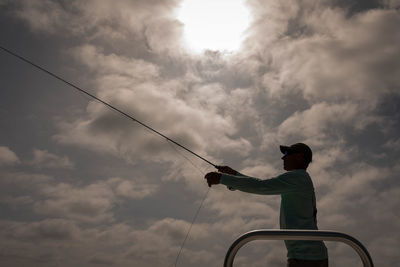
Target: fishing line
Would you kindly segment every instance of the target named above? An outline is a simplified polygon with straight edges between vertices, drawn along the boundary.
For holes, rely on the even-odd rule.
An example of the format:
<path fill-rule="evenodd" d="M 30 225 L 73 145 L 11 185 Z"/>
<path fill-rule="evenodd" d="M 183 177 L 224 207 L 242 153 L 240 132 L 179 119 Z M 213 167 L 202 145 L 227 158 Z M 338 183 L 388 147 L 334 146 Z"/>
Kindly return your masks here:
<path fill-rule="evenodd" d="M 167 142 L 174 151 L 189 162 L 189 163 L 203 175 L 205 175 L 205 173 L 191 160 L 174 147 L 173 144 L 167 141 Z"/>
<path fill-rule="evenodd" d="M 211 188 L 212 187 L 209 187 L 204 195 L 204 196 L 201 203 L 196 212 L 194 216 L 188 231 L 183 241 L 177 256 L 176 259 L 174 267 L 176 267 L 181 253 L 185 244 L 186 241 L 192 228 L 203 205 L 205 200 L 206 199 Z"/>
<path fill-rule="evenodd" d="M 201 203 L 198 208 L 193 218 L 189 228 L 183 241 L 180 247 L 180 249 L 175 260 L 175 262 L 174 267 L 176 267 L 182 251 L 185 245 L 190 233 L 193 226 L 204 203 L 205 199 L 206 199 L 211 188 L 208 188 L 202 199 Z M 203 175 L 205 175 L 205 174 L 196 164 L 183 154 L 178 151 L 171 143 L 167 141 L 168 143 L 175 152 L 184 158 L 195 168 Z"/>
<path fill-rule="evenodd" d="M 174 144 L 183 149 L 202 160 L 206 162 L 214 167 L 218 166 L 189 149 L 158 131 L 149 126 L 123 111 L 115 107 L 109 103 L 101 99 L 81 88 L 59 76 L 48 70 L 42 67 L 22 56 L 0 45 L 0 49 L 34 67 L 40 70 L 62 82 L 68 85 L 87 96 L 103 104 L 114 111 L 135 122 L 143 126 L 151 132 L 156 134 L 166 139 L 166 140 L 171 146 L 174 150 L 188 161 L 203 175 L 205 173 L 188 158 L 177 150 L 172 144 Z M 193 218 L 189 228 L 183 241 L 181 245 L 180 249 L 176 258 L 174 266 L 176 267 L 181 253 L 199 213 L 210 190 L 209 187 L 202 199 L 201 203 L 196 212 Z"/>
<path fill-rule="evenodd" d="M 176 145 L 182 148 L 190 153 L 206 162 L 214 167 L 218 166 L 196 153 L 182 145 L 144 123 L 138 120 L 132 116 L 121 110 L 115 107 L 109 103 L 101 99 L 81 88 L 59 76 L 48 70 L 40 66 L 20 55 L 0 45 L 0 49 L 17 58 L 31 65 L 53 77 L 61 81 L 77 90 L 82 93 L 100 102 L 115 111 L 135 122 L 141 125 L 162 137 Z"/>

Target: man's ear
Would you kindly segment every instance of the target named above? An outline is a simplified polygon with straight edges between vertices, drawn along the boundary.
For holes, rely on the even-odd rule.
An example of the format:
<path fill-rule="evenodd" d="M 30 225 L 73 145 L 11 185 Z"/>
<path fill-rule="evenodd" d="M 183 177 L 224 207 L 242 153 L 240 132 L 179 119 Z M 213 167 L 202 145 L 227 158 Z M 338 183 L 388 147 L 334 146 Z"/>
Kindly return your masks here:
<path fill-rule="evenodd" d="M 304 154 L 300 153 L 298 153 L 294 155 L 295 157 L 296 162 L 300 164 L 305 164 L 306 162 Z"/>

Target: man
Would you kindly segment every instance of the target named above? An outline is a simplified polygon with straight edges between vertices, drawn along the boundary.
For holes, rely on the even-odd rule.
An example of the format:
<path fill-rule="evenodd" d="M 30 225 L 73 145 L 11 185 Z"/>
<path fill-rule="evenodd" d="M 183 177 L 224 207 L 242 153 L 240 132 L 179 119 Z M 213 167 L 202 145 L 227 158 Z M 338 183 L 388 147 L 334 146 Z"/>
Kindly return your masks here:
<path fill-rule="evenodd" d="M 312 160 L 312 151 L 308 146 L 302 143 L 298 143 L 290 146 L 280 146 L 280 149 L 283 154 L 283 167 L 286 172 L 274 178 L 263 180 L 246 176 L 226 166 L 217 166 L 218 172 L 209 172 L 205 177 L 209 186 L 220 183 L 225 185 L 230 189 L 238 190 L 250 193 L 268 195 L 281 195 L 280 220 L 280 229 L 297 229 L 318 230 L 316 216 L 317 213 L 314 189 L 312 181 L 306 170 L 309 164 Z M 305 241 L 287 240 L 285 243 L 288 253 L 287 267 L 328 267 L 328 256 L 327 249 L 322 241 Z"/>

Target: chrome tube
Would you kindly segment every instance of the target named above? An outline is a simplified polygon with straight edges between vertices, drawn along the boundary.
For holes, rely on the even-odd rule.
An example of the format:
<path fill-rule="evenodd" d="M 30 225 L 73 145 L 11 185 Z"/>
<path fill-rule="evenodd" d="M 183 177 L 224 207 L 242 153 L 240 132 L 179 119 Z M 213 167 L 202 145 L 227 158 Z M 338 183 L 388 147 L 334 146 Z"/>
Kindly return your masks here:
<path fill-rule="evenodd" d="M 256 240 L 306 240 L 329 241 L 337 241 L 345 243 L 353 248 L 357 252 L 361 259 L 364 267 L 374 267 L 373 262 L 371 257 L 367 250 L 362 243 L 353 237 L 343 233 L 331 231 L 307 230 L 277 230 L 259 229 L 261 230 L 256 230 L 245 233 L 235 240 L 227 252 L 224 263 L 224 267 L 232 267 L 237 251 L 244 245 L 249 242 Z"/>

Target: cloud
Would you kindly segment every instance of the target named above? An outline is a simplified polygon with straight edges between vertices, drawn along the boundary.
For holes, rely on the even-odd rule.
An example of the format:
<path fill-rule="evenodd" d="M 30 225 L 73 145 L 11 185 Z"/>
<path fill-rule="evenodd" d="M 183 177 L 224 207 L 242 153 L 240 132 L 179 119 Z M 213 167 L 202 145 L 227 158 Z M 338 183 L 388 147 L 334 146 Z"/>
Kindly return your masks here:
<path fill-rule="evenodd" d="M 0 166 L 3 165 L 3 166 L 10 165 L 14 165 L 20 163 L 20 161 L 17 155 L 11 150 L 7 147 L 3 146 L 0 146 Z"/>
<path fill-rule="evenodd" d="M 397 151 L 400 151 L 400 138 L 396 139 L 391 139 L 387 141 L 384 145 L 384 147 Z"/>
<path fill-rule="evenodd" d="M 38 168 L 56 168 L 73 169 L 74 165 L 67 156 L 65 156 L 61 157 L 51 153 L 46 150 L 34 149 L 33 152 L 33 159 L 28 164 L 33 165 Z"/>
<path fill-rule="evenodd" d="M 81 264 L 93 263 L 102 264 L 106 263 L 127 266 L 133 263 L 142 266 L 160 266 L 168 262 L 173 264 L 179 244 L 186 233 L 189 223 L 169 218 L 151 223 L 144 229 L 135 229 L 134 225 L 120 224 L 113 224 L 99 228 L 86 229 L 69 220 L 61 219 L 47 219 L 40 221 L 25 223 L 10 221 L 0 221 L 1 228 L 0 233 L 1 238 L 8 241 L 8 247 L 2 251 L 2 256 L 9 258 L 15 262 L 24 261 L 41 261 L 43 265 L 53 264 L 59 261 L 69 263 L 71 259 L 68 254 L 79 255 Z M 202 259 L 200 255 L 205 256 L 205 251 L 188 250 L 189 255 L 202 262 L 213 257 L 208 256 Z M 200 233 L 198 229 L 194 229 L 194 238 Z M 17 250 L 13 247 L 21 247 L 26 250 Z M 51 249 L 50 246 L 57 246 L 57 250 Z M 12 262 L 10 266 L 16 265 Z M 35 242 L 35 246 L 30 245 Z M 46 255 L 43 251 L 47 251 Z"/>
<path fill-rule="evenodd" d="M 29 205 L 35 202 L 31 196 L 12 196 L 4 194 L 0 197 L 0 203 L 2 203 L 11 207 L 15 209 L 16 208 L 19 206 L 28 205 Z"/>
<path fill-rule="evenodd" d="M 397 10 L 400 6 L 400 1 L 398 0 L 384 0 L 382 1 L 387 7 L 395 9 L 397 8 Z"/>
<path fill-rule="evenodd" d="M 48 175 L 31 173 L 21 172 L 3 172 L 1 175 L 2 180 L 1 178 L 0 182 L 2 185 L 2 187 L 11 186 L 17 186 L 20 188 L 30 188 L 34 187 L 36 188 L 42 186 L 42 185 L 47 183 L 53 181 L 53 177 L 52 177 Z"/>
<path fill-rule="evenodd" d="M 35 242 L 42 242 L 47 240 L 52 241 L 68 240 L 75 239 L 79 232 L 78 227 L 72 222 L 67 220 L 59 219 L 47 219 L 38 222 L 26 223 L 21 223 L 6 221 L 1 221 L 2 227 L 1 226 L 2 231 L 1 235 L 10 238 L 24 241 Z"/>
<path fill-rule="evenodd" d="M 116 178 L 110 178 L 107 182 L 112 188 L 116 195 L 122 197 L 134 199 L 142 199 L 149 196 L 153 195 L 158 189 L 159 186 L 155 184 L 145 184 L 120 178 L 118 177 L 114 177 Z"/>
<path fill-rule="evenodd" d="M 72 53 L 73 56 L 81 62 L 79 63 L 85 64 L 90 70 L 95 71 L 97 75 L 101 76 L 104 75 L 104 79 L 121 78 L 120 81 L 121 86 L 124 86 L 122 78 L 127 77 L 130 83 L 138 83 L 157 78 L 159 75 L 159 68 L 155 65 L 141 59 L 130 58 L 113 54 L 107 55 L 97 50 L 95 46 L 87 44 L 75 49 Z M 108 88 L 103 88 L 103 94 L 106 94 Z"/>
<path fill-rule="evenodd" d="M 255 17 L 243 50 L 229 55 L 216 51 L 207 51 L 201 55 L 191 55 L 181 48 L 182 26 L 173 15 L 180 1 L 90 1 L 70 3 L 47 1 L 16 1 L 4 5 L 29 27 L 32 44 L 27 50 L 43 45 L 35 37 L 45 36 L 53 43 L 55 52 L 69 57 L 56 64 L 77 70 L 77 80 L 84 79 L 91 92 L 215 163 L 224 162 L 246 174 L 262 178 L 273 177 L 282 171 L 278 145 L 304 141 L 313 148 L 314 160 L 309 169 L 315 185 L 318 202 L 318 219 L 320 228 L 341 231 L 354 235 L 368 247 L 377 265 L 386 266 L 397 262 L 398 226 L 399 167 L 397 162 L 399 147 L 398 133 L 399 41 L 399 22 L 398 1 L 297 1 L 247 1 Z M 0 149 L 0 164 L 5 166 L 0 179 L 4 212 L 11 219 L 2 222 L 1 240 L 8 245 L 1 253 L 6 266 L 37 265 L 50 267 L 59 263 L 83 266 L 97 264 L 125 266 L 163 266 L 174 262 L 193 215 L 206 189 L 202 173 L 212 168 L 179 148 L 173 149 L 161 138 L 94 101 L 89 101 L 84 110 L 71 116 L 59 116 L 53 132 L 45 132 L 51 143 L 34 139 L 20 142 L 18 156 L 5 145 Z M 215 186 L 211 189 L 187 242 L 180 260 L 182 266 L 220 266 L 227 248 L 239 234 L 255 228 L 278 228 L 279 196 L 255 196 Z M 237 258 L 237 264 L 283 266 L 285 259 L 285 250 L 282 243 L 252 245 Z M 340 262 L 333 260 L 333 265 L 353 266 L 352 253 L 340 246 L 330 245 L 330 253 L 341 258 Z M 169 215 L 157 208 L 157 201 L 182 201 Z M 30 153 L 39 142 L 42 149 L 35 149 L 31 163 L 41 167 L 29 174 L 30 163 L 17 158 Z M 146 212 L 126 213 L 133 206 L 141 206 Z M 83 163 L 76 166 L 69 159 Z M 21 31 L 20 39 L 29 36 Z M 17 24 L 10 19 L 10 27 Z M 16 214 L 21 209 L 26 215 Z M 48 151 L 60 151 L 56 155 Z"/>
<path fill-rule="evenodd" d="M 31 1 L 29 2 L 20 2 L 20 7 L 16 13 L 20 18 L 29 22 L 29 26 L 36 30 L 40 30 L 47 31 L 51 33 L 55 33 L 58 27 L 61 25 L 62 21 L 68 21 L 67 17 L 68 17 L 67 13 L 63 11 L 62 7 L 58 4 L 52 1 Z M 47 10 L 51 11 L 44 14 L 43 10 Z"/>
<path fill-rule="evenodd" d="M 41 190 L 42 195 L 46 197 L 44 200 L 37 201 L 34 206 L 34 209 L 37 213 L 46 215 L 72 219 L 79 221 L 90 222 L 113 221 L 113 216 L 110 211 L 113 205 L 114 196 L 110 188 L 103 184 L 93 184 L 83 188 L 75 188 L 67 184 L 58 184 L 55 186 L 46 186 Z"/>
<path fill-rule="evenodd" d="M 359 117 L 357 106 L 351 103 L 334 104 L 330 104 L 322 102 L 314 105 L 309 109 L 302 112 L 297 112 L 281 123 L 281 124 L 278 128 L 277 135 L 280 140 L 293 140 L 296 138 L 303 140 L 310 145 L 321 146 L 325 144 L 332 138 L 340 140 L 344 133 L 339 131 L 345 126 L 357 129 L 362 129 L 370 121 L 365 118 Z M 337 129 L 337 132 L 336 132 L 331 129 Z M 355 120 L 356 118 L 361 118 L 359 120 Z"/>
<path fill-rule="evenodd" d="M 130 49 L 136 50 L 138 55 L 157 53 L 164 53 L 170 55 L 174 54 L 177 47 L 181 46 L 180 37 L 182 34 L 181 25 L 174 16 L 178 1 L 174 0 L 162 1 L 120 1 L 112 4 L 107 1 L 91 1 L 71 3 L 67 5 L 49 0 L 43 1 L 35 1 L 26 2 L 21 0 L 15 3 L 17 7 L 15 12 L 17 16 L 28 24 L 33 30 L 53 34 L 58 34 L 62 32 L 75 37 L 80 37 L 90 41 L 99 41 L 107 43 L 136 41 L 138 45 Z"/>
<path fill-rule="evenodd" d="M 118 203 L 127 199 L 142 199 L 151 195 L 157 191 L 158 186 L 153 184 L 146 184 L 115 177 L 104 181 L 95 182 L 85 186 L 74 186 L 70 184 L 63 183 L 43 185 L 39 192 L 42 197 L 34 203 L 34 209 L 37 213 L 55 217 L 75 220 L 79 222 L 93 223 L 110 222 L 114 221 L 113 207 Z"/>
<path fill-rule="evenodd" d="M 14 209 L 25 207 L 30 207 L 34 203 L 37 196 L 37 192 L 42 186 L 54 181 L 53 177 L 47 175 L 31 173 L 21 172 L 2 171 L 0 175 L 0 187 L 1 193 L 0 202 Z"/>
<path fill-rule="evenodd" d="M 319 100 L 332 102 L 349 99 L 361 101 L 368 100 L 366 104 L 375 106 L 379 97 L 389 92 L 393 92 L 395 85 L 399 83 L 398 76 L 398 62 L 394 60 L 399 54 L 399 50 L 393 45 L 398 42 L 400 37 L 393 26 L 400 18 L 397 12 L 390 10 L 376 10 L 363 13 L 347 19 L 340 9 L 327 9 L 319 13 L 314 13 L 310 16 L 305 17 L 303 23 L 312 30 L 313 35 L 293 39 L 283 39 L 282 43 L 274 52 L 274 68 L 279 68 L 279 81 L 286 90 L 300 89 L 307 100 L 312 101 Z M 325 23 L 320 23 L 323 15 Z M 280 93 L 275 90 L 271 93 Z"/>
<path fill-rule="evenodd" d="M 231 138 L 236 131 L 231 118 L 222 116 L 219 111 L 227 106 L 225 100 L 229 96 L 221 89 L 217 92 L 218 85 L 193 86 L 193 93 L 187 92 L 182 100 L 179 96 L 179 90 L 188 90 L 184 86 L 186 81 L 182 80 L 175 83 L 158 76 L 156 69 L 151 64 L 133 59 L 128 64 L 126 58 L 115 56 L 106 56 L 92 48 L 86 47 L 85 51 L 90 50 L 89 57 L 80 58 L 85 62 L 89 62 L 91 67 L 107 64 L 109 68 L 103 68 L 97 74 L 100 97 L 141 121 L 156 129 L 172 139 L 206 155 L 205 148 L 213 152 L 214 145 L 206 145 L 206 141 L 223 143 L 224 146 L 218 145 L 218 149 L 224 149 L 241 153 L 248 153 L 251 144 L 243 138 Z M 169 151 L 165 153 L 165 143 L 163 139 L 150 134 L 141 126 L 122 117 L 99 104 L 92 102 L 88 105 L 88 119 L 81 118 L 71 122 L 59 121 L 60 132 L 53 137 L 62 143 L 84 146 L 95 150 L 119 155 L 130 162 L 139 156 L 148 160 L 170 160 Z M 138 79 L 130 76 L 126 77 L 126 69 L 119 67 L 127 64 L 137 70 L 147 74 Z M 213 96 L 214 102 L 205 101 L 198 99 L 203 94 Z M 190 94 L 195 97 L 189 99 Z M 120 70 L 118 74 L 114 72 Z"/>
<path fill-rule="evenodd" d="M 223 217 L 230 216 L 234 216 L 238 218 L 254 218 L 251 223 L 254 228 L 261 227 L 265 225 L 277 226 L 277 216 L 271 217 L 269 219 L 265 218 L 265 214 L 272 214 L 276 215 L 276 210 L 269 205 L 264 203 L 262 203 L 266 201 L 264 196 L 264 201 L 262 201 L 261 198 L 251 200 L 247 199 L 242 201 L 236 201 L 234 206 L 232 203 L 228 204 L 224 201 L 226 201 L 232 197 L 225 197 L 223 203 L 213 204 L 210 208 L 218 210 L 220 216 Z M 240 195 L 244 193 L 236 192 L 236 195 Z M 270 202 L 274 203 L 274 199 L 270 199 Z M 262 217 L 262 219 L 254 219 L 258 217 L 258 218 Z"/>

